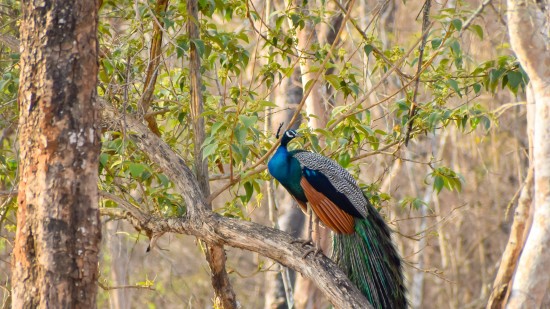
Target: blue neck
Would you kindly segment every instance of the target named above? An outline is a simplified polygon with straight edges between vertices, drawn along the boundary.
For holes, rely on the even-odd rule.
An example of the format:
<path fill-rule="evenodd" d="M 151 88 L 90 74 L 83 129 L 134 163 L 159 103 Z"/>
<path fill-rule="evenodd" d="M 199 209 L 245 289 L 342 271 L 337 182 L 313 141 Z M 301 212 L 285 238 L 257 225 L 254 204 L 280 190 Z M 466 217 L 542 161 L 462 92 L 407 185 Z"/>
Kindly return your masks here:
<path fill-rule="evenodd" d="M 275 153 L 268 163 L 268 169 L 270 174 L 276 179 L 296 198 L 301 201 L 306 202 L 307 200 L 303 190 L 301 187 L 300 182 L 302 175 L 301 167 L 297 159 L 294 158 L 285 145 L 281 145 Z"/>

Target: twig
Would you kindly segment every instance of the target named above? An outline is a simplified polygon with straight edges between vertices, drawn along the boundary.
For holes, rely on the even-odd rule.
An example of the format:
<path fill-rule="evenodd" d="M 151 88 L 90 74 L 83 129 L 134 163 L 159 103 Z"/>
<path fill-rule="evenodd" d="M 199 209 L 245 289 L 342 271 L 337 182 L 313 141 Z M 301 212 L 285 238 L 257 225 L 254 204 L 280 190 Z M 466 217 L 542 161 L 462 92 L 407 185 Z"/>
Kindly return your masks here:
<path fill-rule="evenodd" d="M 147 113 L 152 102 L 153 94 L 158 74 L 158 71 L 161 57 L 163 32 L 164 25 L 163 21 L 159 21 L 155 16 L 165 12 L 168 5 L 168 0 L 158 0 L 155 7 L 155 12 L 151 14 L 155 21 L 153 24 L 153 36 L 151 42 L 149 62 L 146 71 L 146 77 L 145 79 L 143 93 L 138 105 L 141 109 L 141 113 Z M 155 119 L 153 116 L 144 118 L 148 123 L 150 129 L 159 136 L 161 134 Z"/>
<path fill-rule="evenodd" d="M 156 289 L 150 286 L 129 285 L 115 286 L 107 286 L 101 282 L 99 280 L 98 282 L 98 286 L 107 291 L 109 290 L 124 289 L 144 289 L 149 290 L 156 291 Z"/>
<path fill-rule="evenodd" d="M 486 6 L 490 5 L 492 0 L 485 0 L 485 1 L 481 3 L 479 7 L 476 10 L 464 23 L 458 35 L 460 37 L 461 37 L 465 30 L 469 28 L 474 20 L 475 19 L 483 12 Z"/>
<path fill-rule="evenodd" d="M 384 53 L 377 47 L 373 45 L 371 45 L 373 49 L 373 53 L 377 55 L 379 57 L 386 63 L 391 66 L 394 66 L 394 63 L 384 55 Z M 366 33 L 362 30 L 354 19 L 350 19 L 350 21 L 354 27 L 359 33 L 365 41 L 369 41 L 369 39 Z M 398 68 L 396 67 L 395 72 L 396 70 L 397 74 L 405 78 L 410 79 L 413 77 L 403 72 Z M 346 10 L 338 0 L 332 0 L 339 8 L 341 10 L 346 13 Z M 384 7 L 382 6 L 381 5 L 380 10 Z"/>
<path fill-rule="evenodd" d="M 427 30 L 430 24 L 429 17 L 429 13 L 431 5 L 431 0 L 426 0 L 423 7 L 422 40 L 419 48 L 419 52 L 417 74 L 418 77 L 415 82 L 415 86 L 410 110 L 409 115 L 407 130 L 405 136 L 405 146 L 409 146 L 408 145 L 413 124 L 413 119 L 415 115 L 417 107 L 416 101 L 417 97 L 420 80 L 420 74 L 422 67 L 424 50 L 426 43 L 428 35 Z"/>
<path fill-rule="evenodd" d="M 0 33 L 0 42 L 1 42 L 11 49 L 14 52 L 20 51 L 19 50 L 20 41 L 15 37 L 8 34 L 4 34 Z"/>

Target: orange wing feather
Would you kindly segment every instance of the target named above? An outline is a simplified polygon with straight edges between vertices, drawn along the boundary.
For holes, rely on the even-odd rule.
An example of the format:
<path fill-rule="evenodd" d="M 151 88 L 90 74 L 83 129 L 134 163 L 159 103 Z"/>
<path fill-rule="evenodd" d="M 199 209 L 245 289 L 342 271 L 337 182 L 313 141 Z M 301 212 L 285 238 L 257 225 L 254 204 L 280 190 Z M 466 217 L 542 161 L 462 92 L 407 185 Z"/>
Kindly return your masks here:
<path fill-rule="evenodd" d="M 319 218 L 322 223 L 336 233 L 345 234 L 352 234 L 354 231 L 355 220 L 352 216 L 345 212 L 336 205 L 327 197 L 312 187 L 306 179 L 303 176 L 300 183 L 304 191 L 306 196 L 313 211 Z"/>

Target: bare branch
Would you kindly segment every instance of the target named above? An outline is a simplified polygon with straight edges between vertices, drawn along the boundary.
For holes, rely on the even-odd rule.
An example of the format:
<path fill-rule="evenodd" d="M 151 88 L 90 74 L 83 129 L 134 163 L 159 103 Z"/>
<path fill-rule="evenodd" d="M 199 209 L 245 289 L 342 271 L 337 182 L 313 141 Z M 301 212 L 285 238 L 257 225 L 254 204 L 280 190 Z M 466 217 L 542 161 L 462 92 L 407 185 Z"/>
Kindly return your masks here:
<path fill-rule="evenodd" d="M 490 5 L 492 0 L 484 0 L 476 10 L 464 23 L 458 35 L 459 37 L 470 27 L 473 22 L 484 10 L 486 6 Z"/>
<path fill-rule="evenodd" d="M 428 35 L 427 29 L 429 28 L 430 24 L 429 18 L 429 14 L 431 6 L 431 0 L 426 0 L 423 7 L 422 39 L 419 47 L 418 66 L 416 75 L 418 76 L 415 81 L 415 84 L 413 96 L 409 113 L 407 128 L 404 141 L 405 145 L 408 146 L 408 144 L 413 125 L 413 120 L 416 112 L 417 106 L 417 102 L 416 102 L 420 80 L 420 75 L 422 68 L 424 51 Z"/>
<path fill-rule="evenodd" d="M 139 103 L 139 105 L 145 115 L 147 113 L 152 102 L 153 94 L 158 74 L 158 70 L 161 58 L 161 52 L 163 33 L 162 29 L 164 25 L 162 20 L 157 20 L 154 14 L 159 15 L 165 12 L 168 5 L 168 0 L 158 0 L 155 6 L 155 11 L 152 15 L 155 20 L 153 24 L 153 36 L 151 41 L 149 62 L 147 68 L 143 94 Z M 150 129 L 156 134 L 160 136 L 160 132 L 154 116 L 147 116 L 145 118 L 148 123 Z"/>

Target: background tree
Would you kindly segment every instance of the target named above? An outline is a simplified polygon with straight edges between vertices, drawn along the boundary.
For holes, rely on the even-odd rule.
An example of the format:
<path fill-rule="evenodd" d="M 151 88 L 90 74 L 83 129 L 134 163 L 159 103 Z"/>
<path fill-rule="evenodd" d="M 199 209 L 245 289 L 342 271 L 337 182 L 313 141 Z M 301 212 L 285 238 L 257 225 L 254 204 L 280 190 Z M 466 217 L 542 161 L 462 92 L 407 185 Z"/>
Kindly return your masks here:
<path fill-rule="evenodd" d="M 534 122 L 529 124 L 533 129 L 532 163 L 534 176 L 533 182 L 534 186 L 532 219 L 516 268 L 515 274 L 509 288 L 510 297 L 507 305 L 512 308 L 521 308 L 542 307 L 548 305 L 550 301 L 548 294 L 550 283 L 548 276 L 543 276 L 539 274 L 550 266 L 550 142 L 550 67 L 541 64 L 550 63 L 550 40 L 548 24 L 549 20 L 547 3 L 534 1 L 522 1 L 508 0 L 508 25 L 511 45 L 519 60 L 529 76 L 533 100 L 529 103 L 534 104 L 534 115 L 528 119 Z"/>
<path fill-rule="evenodd" d="M 21 69 L 18 98 L 19 104 L 19 191 L 17 199 L 17 227 L 13 251 L 12 308 L 51 307 L 96 307 L 99 247 L 101 234 L 99 218 L 98 171 L 100 141 L 98 112 L 96 104 L 98 66 L 97 59 L 98 45 L 97 30 L 99 2 L 95 1 L 50 1 L 39 4 L 32 2 L 22 3 L 21 32 Z"/>

